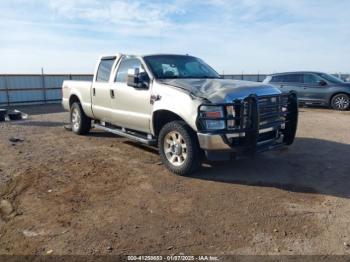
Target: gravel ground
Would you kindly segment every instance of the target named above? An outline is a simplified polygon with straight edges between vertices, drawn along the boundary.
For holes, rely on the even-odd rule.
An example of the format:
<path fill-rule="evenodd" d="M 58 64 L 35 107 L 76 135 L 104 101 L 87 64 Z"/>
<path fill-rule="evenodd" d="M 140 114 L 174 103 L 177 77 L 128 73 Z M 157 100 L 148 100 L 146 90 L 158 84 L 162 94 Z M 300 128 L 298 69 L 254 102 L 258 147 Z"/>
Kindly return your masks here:
<path fill-rule="evenodd" d="M 290 147 L 262 154 L 254 158 L 214 164 L 205 164 L 199 173 L 191 177 L 174 176 L 161 165 L 157 151 L 116 136 L 94 130 L 87 136 L 77 136 L 63 128 L 63 123 L 68 120 L 68 113 L 62 112 L 59 105 L 48 106 L 24 107 L 24 111 L 30 114 L 29 119 L 24 121 L 0 124 L 0 254 L 66 254 L 70 255 L 139 254 L 214 254 L 350 254 L 350 112 L 337 112 L 325 109 L 301 108 L 299 127 L 296 142 Z M 14 143 L 8 140 L 15 136 L 21 140 Z"/>

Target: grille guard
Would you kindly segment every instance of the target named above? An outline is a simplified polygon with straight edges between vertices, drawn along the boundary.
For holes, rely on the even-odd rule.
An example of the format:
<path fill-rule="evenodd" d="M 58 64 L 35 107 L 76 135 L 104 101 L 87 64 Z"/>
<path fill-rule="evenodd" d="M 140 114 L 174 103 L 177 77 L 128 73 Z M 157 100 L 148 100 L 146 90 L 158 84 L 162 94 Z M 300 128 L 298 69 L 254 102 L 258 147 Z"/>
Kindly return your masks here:
<path fill-rule="evenodd" d="M 292 91 L 287 94 L 260 96 L 253 94 L 242 100 L 236 100 L 232 103 L 210 104 L 204 104 L 198 107 L 197 128 L 202 133 L 221 134 L 226 144 L 232 146 L 225 135 L 228 134 L 238 134 L 245 133 L 245 137 L 240 140 L 239 146 L 243 148 L 243 152 L 254 155 L 257 152 L 264 151 L 283 145 L 289 145 L 293 143 L 296 134 L 298 119 L 298 102 L 296 93 Z M 280 131 L 283 136 L 282 143 L 276 141 L 277 139 L 271 143 L 262 146 L 258 145 L 259 135 L 259 130 L 266 128 L 280 129 L 283 124 L 286 125 L 284 129 Z M 229 116 L 224 109 L 224 117 L 220 118 L 215 118 L 201 117 L 201 106 L 220 106 L 224 107 L 229 106 L 234 106 L 235 110 L 235 117 Z M 226 128 L 221 130 L 206 130 L 204 127 L 203 120 L 224 120 L 226 123 Z M 227 120 L 234 120 L 238 123 L 237 127 L 230 129 L 227 128 Z M 278 112 L 269 112 L 269 109 L 274 109 Z M 267 119 L 273 119 L 273 121 L 265 123 Z M 272 99 L 276 99 L 276 102 L 272 103 Z"/>

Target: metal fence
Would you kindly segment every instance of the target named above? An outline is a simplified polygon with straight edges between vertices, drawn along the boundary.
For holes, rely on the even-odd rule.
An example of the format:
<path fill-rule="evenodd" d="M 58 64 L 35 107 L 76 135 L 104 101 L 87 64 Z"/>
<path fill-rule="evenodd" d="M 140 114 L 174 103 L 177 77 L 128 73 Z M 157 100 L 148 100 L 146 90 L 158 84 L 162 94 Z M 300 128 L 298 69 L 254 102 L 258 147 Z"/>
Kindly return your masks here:
<path fill-rule="evenodd" d="M 38 74 L 34 75 L 0 75 L 0 106 L 27 105 L 34 104 L 57 103 L 61 101 L 62 96 L 61 87 L 64 80 L 75 80 L 92 81 L 93 75 L 89 74 Z M 265 74 L 234 74 L 230 75 L 223 75 L 222 77 L 226 79 L 230 79 L 252 81 L 260 82 L 264 80 L 266 76 Z M 349 75 L 334 75 L 340 77 L 345 80 L 345 79 L 349 78 Z"/>
<path fill-rule="evenodd" d="M 228 79 L 242 80 L 249 81 L 261 82 L 266 78 L 267 74 L 238 74 L 228 75 L 224 74 L 226 75 L 222 75 L 223 78 Z M 332 75 L 341 79 L 344 81 L 350 81 L 350 74 L 332 74 Z"/>
<path fill-rule="evenodd" d="M 86 74 L 78 75 L 60 75 L 56 74 L 44 75 L 0 75 L 0 106 L 5 106 L 36 104 L 55 103 L 60 102 L 62 97 L 61 88 L 64 80 L 84 80 L 88 81 L 92 80 L 92 75 L 84 75 Z"/>
<path fill-rule="evenodd" d="M 250 81 L 261 82 L 265 79 L 267 75 L 265 74 L 240 74 L 226 75 L 226 74 L 221 76 L 225 79 L 243 80 L 246 81 Z"/>

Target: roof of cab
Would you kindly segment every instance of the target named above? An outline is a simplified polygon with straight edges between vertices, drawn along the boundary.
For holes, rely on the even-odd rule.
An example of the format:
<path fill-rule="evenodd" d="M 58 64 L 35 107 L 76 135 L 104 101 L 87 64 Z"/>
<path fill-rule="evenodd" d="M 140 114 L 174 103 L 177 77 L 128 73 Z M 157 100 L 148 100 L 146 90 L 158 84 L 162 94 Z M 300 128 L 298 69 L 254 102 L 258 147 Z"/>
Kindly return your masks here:
<path fill-rule="evenodd" d="M 127 54 L 121 53 L 117 53 L 115 54 L 109 54 L 101 55 L 99 58 L 100 60 L 105 59 L 111 59 L 117 57 L 125 56 L 132 57 L 143 57 L 141 58 L 152 56 L 192 56 L 188 54 L 175 54 L 163 53 L 147 54 L 143 55 Z"/>

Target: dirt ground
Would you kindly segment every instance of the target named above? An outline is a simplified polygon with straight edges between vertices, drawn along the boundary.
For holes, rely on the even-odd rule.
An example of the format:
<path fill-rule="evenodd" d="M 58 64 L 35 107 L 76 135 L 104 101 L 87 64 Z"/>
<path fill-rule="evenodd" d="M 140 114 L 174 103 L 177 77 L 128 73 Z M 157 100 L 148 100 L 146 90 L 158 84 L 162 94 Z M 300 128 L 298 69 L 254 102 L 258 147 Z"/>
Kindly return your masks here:
<path fill-rule="evenodd" d="M 63 128 L 63 123 L 68 120 L 68 113 L 62 111 L 59 105 L 25 107 L 25 110 L 31 116 L 25 121 L 0 124 L 0 197 L 2 208 L 0 223 L 0 254 L 78 254 L 82 255 L 99 254 L 145 254 L 149 255 L 168 254 L 216 255 L 231 254 L 350 254 L 350 112 L 337 112 L 326 109 L 301 108 L 299 127 L 296 141 L 291 147 L 259 155 L 254 160 L 246 159 L 223 163 L 205 164 L 200 172 L 190 178 L 173 175 L 162 166 L 156 151 L 110 134 L 93 130 L 89 136 L 77 136 Z M 12 136 L 24 140 L 16 142 L 8 141 Z"/>

